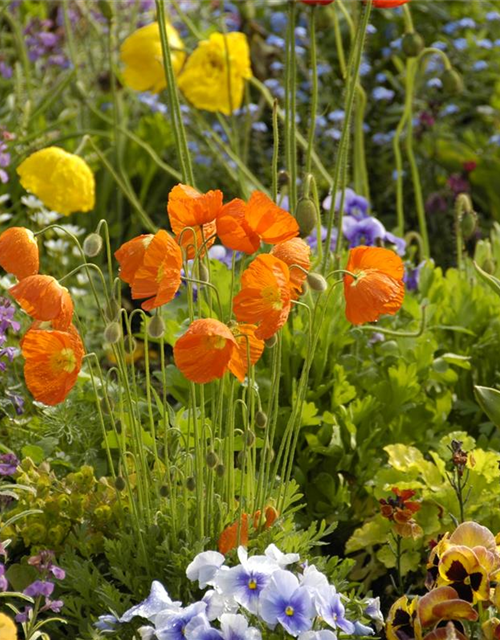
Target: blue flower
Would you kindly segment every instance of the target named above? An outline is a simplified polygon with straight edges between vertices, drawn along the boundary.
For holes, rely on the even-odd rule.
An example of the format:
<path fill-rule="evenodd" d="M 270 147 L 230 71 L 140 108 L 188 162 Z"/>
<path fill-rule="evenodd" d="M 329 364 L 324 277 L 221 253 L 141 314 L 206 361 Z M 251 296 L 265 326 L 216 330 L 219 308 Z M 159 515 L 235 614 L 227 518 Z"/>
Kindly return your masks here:
<path fill-rule="evenodd" d="M 266 123 L 259 121 L 252 123 L 252 130 L 256 132 L 265 133 L 269 130 Z"/>
<path fill-rule="evenodd" d="M 243 615 L 228 614 L 224 614 L 220 617 L 221 629 L 221 635 L 224 640 L 261 640 L 261 635 L 260 631 L 253 627 L 249 627 L 248 622 Z"/>
<path fill-rule="evenodd" d="M 348 241 L 351 248 L 364 244 L 368 246 L 373 246 L 377 240 L 383 240 L 385 236 L 386 232 L 384 225 L 377 219 L 370 216 L 359 220 L 351 216 L 344 216 L 342 223 L 342 228 L 343 234 Z"/>
<path fill-rule="evenodd" d="M 270 20 L 270 25 L 272 30 L 276 32 L 280 33 L 284 32 L 287 26 L 288 18 L 285 12 L 276 11 L 271 13 Z"/>
<path fill-rule="evenodd" d="M 166 611 L 180 611 L 181 603 L 172 601 L 169 595 L 163 586 L 158 580 L 152 583 L 150 595 L 144 601 L 128 610 L 118 619 L 122 623 L 130 622 L 135 617 L 140 617 L 145 618 L 154 623 L 159 614 Z"/>
<path fill-rule="evenodd" d="M 320 630 L 318 631 L 307 631 L 300 634 L 298 640 L 337 640 L 335 633 L 329 630 Z"/>
<path fill-rule="evenodd" d="M 370 636 L 375 634 L 374 630 L 370 627 L 361 623 L 362 622 L 356 621 L 354 623 L 354 628 L 353 635 L 358 636 Z"/>
<path fill-rule="evenodd" d="M 116 631 L 116 625 L 119 621 L 115 616 L 110 614 L 108 614 L 99 616 L 98 620 L 93 625 L 96 629 L 102 632 L 109 632 L 111 633 Z"/>
<path fill-rule="evenodd" d="M 405 272 L 403 277 L 403 281 L 405 284 L 408 291 L 414 291 L 418 289 L 421 269 L 425 265 L 425 261 L 421 261 L 416 267 L 406 265 Z"/>
<path fill-rule="evenodd" d="M 480 39 L 482 40 L 477 41 L 477 45 L 481 48 L 485 49 L 489 49 L 488 50 L 493 48 L 493 44 L 491 40 L 486 38 Z"/>
<path fill-rule="evenodd" d="M 197 602 L 177 611 L 166 611 L 159 613 L 155 621 L 157 640 L 184 640 L 199 626 L 205 627 L 209 624 L 205 614 L 207 604 L 204 602 Z M 212 640 L 212 638 L 207 638 L 207 640 Z"/>
<path fill-rule="evenodd" d="M 335 629 L 339 628 L 347 634 L 352 634 L 354 631 L 354 624 L 345 618 L 345 608 L 342 603 L 341 599 L 334 586 L 329 585 L 328 589 L 322 590 L 316 602 L 316 608 L 318 613 L 328 625 Z"/>
<path fill-rule="evenodd" d="M 496 11 L 491 11 L 487 13 L 486 13 L 485 17 L 487 21 L 500 21 L 500 13 Z"/>
<path fill-rule="evenodd" d="M 269 45 L 274 46 L 280 49 L 284 49 L 286 44 L 284 39 L 276 35 L 272 34 L 267 37 L 266 42 Z"/>
<path fill-rule="evenodd" d="M 457 105 L 453 104 L 447 104 L 441 111 L 441 115 L 448 116 L 456 113 L 459 112 L 459 108 Z"/>
<path fill-rule="evenodd" d="M 286 554 L 282 552 L 276 545 L 272 543 L 265 550 L 265 556 L 275 563 L 281 568 L 284 568 L 289 565 L 296 563 L 300 561 L 300 556 L 295 553 L 290 553 Z"/>
<path fill-rule="evenodd" d="M 442 81 L 438 78 L 431 78 L 431 79 L 427 81 L 427 86 L 430 88 L 438 88 L 438 89 L 442 88 Z"/>
<path fill-rule="evenodd" d="M 395 92 L 382 86 L 378 86 L 373 89 L 372 96 L 376 101 L 389 100 L 387 101 L 394 99 Z"/>
<path fill-rule="evenodd" d="M 354 190 L 350 188 L 346 188 L 344 198 L 344 212 L 349 215 L 359 219 L 366 217 L 369 204 L 368 200 L 362 196 L 357 195 Z M 339 211 L 342 197 L 342 192 L 338 192 L 336 195 L 335 206 L 335 211 Z M 329 212 L 331 205 L 331 195 L 328 195 L 323 202 L 323 208 Z"/>
<path fill-rule="evenodd" d="M 345 111 L 341 109 L 337 109 L 329 113 L 327 117 L 330 121 L 335 122 L 341 122 L 344 120 L 345 116 Z"/>
<path fill-rule="evenodd" d="M 488 68 L 488 64 L 486 61 L 480 60 L 478 61 L 477 61 L 473 64 L 472 69 L 476 71 L 480 71 L 484 70 Z"/>
<path fill-rule="evenodd" d="M 291 572 L 283 570 L 277 570 L 272 576 L 268 584 L 261 594 L 260 599 L 260 614 L 263 620 L 273 628 L 279 623 L 287 632 L 296 637 L 302 632 L 311 629 L 314 615 L 314 609 L 310 595 L 307 589 L 299 584 L 297 577 Z"/>
<path fill-rule="evenodd" d="M 384 617 L 381 611 L 380 604 L 380 597 L 376 597 L 374 598 L 370 598 L 366 600 L 366 606 L 364 610 L 364 614 L 376 622 L 383 624 L 384 622 Z"/>

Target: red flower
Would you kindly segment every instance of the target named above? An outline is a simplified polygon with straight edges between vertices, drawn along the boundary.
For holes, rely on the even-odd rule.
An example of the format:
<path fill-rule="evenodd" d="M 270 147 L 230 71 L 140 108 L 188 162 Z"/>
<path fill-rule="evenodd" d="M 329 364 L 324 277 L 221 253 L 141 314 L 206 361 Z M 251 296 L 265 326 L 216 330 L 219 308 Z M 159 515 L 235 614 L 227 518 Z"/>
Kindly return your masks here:
<path fill-rule="evenodd" d="M 403 5 L 410 1 L 411 0 L 373 0 L 373 7 L 378 8 L 395 8 Z"/>

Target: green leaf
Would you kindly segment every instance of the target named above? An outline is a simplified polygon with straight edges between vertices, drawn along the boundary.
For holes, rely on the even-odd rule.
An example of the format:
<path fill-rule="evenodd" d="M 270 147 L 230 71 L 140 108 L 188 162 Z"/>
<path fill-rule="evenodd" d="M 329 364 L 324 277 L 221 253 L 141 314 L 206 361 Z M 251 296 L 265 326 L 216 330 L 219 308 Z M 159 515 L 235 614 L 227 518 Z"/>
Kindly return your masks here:
<path fill-rule="evenodd" d="M 446 353 L 441 356 L 441 359 L 450 364 L 452 364 L 463 369 L 470 370 L 471 368 L 471 361 L 470 363 L 471 358 L 467 356 L 463 356 L 451 353 Z"/>
<path fill-rule="evenodd" d="M 500 428 L 500 391 L 492 388 L 476 386 L 474 388 L 476 399 L 483 410 L 495 425 Z"/>
<path fill-rule="evenodd" d="M 26 445 L 22 448 L 21 452 L 23 457 L 28 457 L 32 459 L 35 464 L 39 464 L 43 462 L 45 458 L 45 453 L 43 448 L 39 446 L 31 444 L 32 445 Z"/>
<path fill-rule="evenodd" d="M 473 264 L 481 280 L 487 284 L 496 294 L 500 296 L 500 280 L 485 271 L 474 261 Z"/>

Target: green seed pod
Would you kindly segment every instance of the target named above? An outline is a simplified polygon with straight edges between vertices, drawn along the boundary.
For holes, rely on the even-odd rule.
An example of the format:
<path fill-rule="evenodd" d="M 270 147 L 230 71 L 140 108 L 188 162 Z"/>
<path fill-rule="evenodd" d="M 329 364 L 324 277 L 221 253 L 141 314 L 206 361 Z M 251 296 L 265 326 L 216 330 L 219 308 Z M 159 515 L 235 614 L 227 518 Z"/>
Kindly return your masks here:
<path fill-rule="evenodd" d="M 481 268 L 487 273 L 491 275 L 493 275 L 496 271 L 496 262 L 491 258 L 486 258 L 481 265 Z"/>
<path fill-rule="evenodd" d="M 464 212 L 460 221 L 462 236 L 465 241 L 472 237 L 477 227 L 477 214 L 473 210 L 469 210 Z"/>
<path fill-rule="evenodd" d="M 264 411 L 260 410 L 256 412 L 255 419 L 255 423 L 258 428 L 263 429 L 267 426 L 268 419 L 266 414 Z"/>
<path fill-rule="evenodd" d="M 276 335 L 274 335 L 269 338 L 265 340 L 265 346 L 268 348 L 273 348 L 276 344 L 277 343 L 277 339 Z"/>
<path fill-rule="evenodd" d="M 212 469 L 216 467 L 218 465 L 219 459 L 217 455 L 214 451 L 208 451 L 206 455 L 206 463 L 208 467 Z"/>
<path fill-rule="evenodd" d="M 103 242 L 102 238 L 99 234 L 95 233 L 90 233 L 85 239 L 83 243 L 83 250 L 86 256 L 90 257 L 94 257 L 98 255 L 101 251 L 103 246 Z"/>
<path fill-rule="evenodd" d="M 318 213 L 317 208 L 314 202 L 311 198 L 306 197 L 299 199 L 295 212 L 295 217 L 299 226 L 300 233 L 300 237 L 304 238 L 310 235 L 316 226 L 318 218 Z"/>
<path fill-rule="evenodd" d="M 328 285 L 326 279 L 322 275 L 317 273 L 312 272 L 307 275 L 307 282 L 310 288 L 315 291 L 323 292 L 327 289 Z"/>
<path fill-rule="evenodd" d="M 115 344 L 121 340 L 122 336 L 122 330 L 121 326 L 117 321 L 113 321 L 105 328 L 104 335 L 105 342 L 111 344 Z"/>
<path fill-rule="evenodd" d="M 104 18 L 110 23 L 113 18 L 113 10 L 112 3 L 107 0 L 99 0 L 98 3 L 98 7 Z"/>
<path fill-rule="evenodd" d="M 454 68 L 449 68 L 444 71 L 441 77 L 441 79 L 444 91 L 450 94 L 460 94 L 463 90 L 463 82 L 462 78 L 458 72 Z"/>
<path fill-rule="evenodd" d="M 423 39 L 421 35 L 415 32 L 411 32 L 404 35 L 402 42 L 402 49 L 404 53 L 407 57 L 415 57 L 419 55 L 424 48 L 425 44 Z"/>
<path fill-rule="evenodd" d="M 162 485 L 160 488 L 159 492 L 161 497 L 167 498 L 169 495 L 169 489 L 167 485 Z"/>
<path fill-rule="evenodd" d="M 207 268 L 205 264 L 201 263 L 199 265 L 199 279 L 204 282 L 208 282 L 210 281 L 208 268 Z"/>
<path fill-rule="evenodd" d="M 221 478 L 225 475 L 225 466 L 222 464 L 218 464 L 215 469 L 215 471 L 218 477 Z"/>
<path fill-rule="evenodd" d="M 117 490 L 121 492 L 122 491 L 126 488 L 126 484 L 124 478 L 120 476 L 117 476 L 115 480 L 115 487 Z"/>
<path fill-rule="evenodd" d="M 163 337 L 165 332 L 165 323 L 163 319 L 160 315 L 154 315 L 149 324 L 148 329 L 149 336 L 154 339 L 159 339 Z"/>
<path fill-rule="evenodd" d="M 246 444 L 248 447 L 252 447 L 255 443 L 256 439 L 255 433 L 249 429 L 245 432 L 245 438 Z"/>
<path fill-rule="evenodd" d="M 196 487 L 196 482 L 194 477 L 192 476 L 191 476 L 187 478 L 186 482 L 186 486 L 188 490 L 192 492 L 195 491 Z"/>
<path fill-rule="evenodd" d="M 278 173 L 278 186 L 279 188 L 288 187 L 290 184 L 290 176 L 288 172 L 283 170 Z"/>

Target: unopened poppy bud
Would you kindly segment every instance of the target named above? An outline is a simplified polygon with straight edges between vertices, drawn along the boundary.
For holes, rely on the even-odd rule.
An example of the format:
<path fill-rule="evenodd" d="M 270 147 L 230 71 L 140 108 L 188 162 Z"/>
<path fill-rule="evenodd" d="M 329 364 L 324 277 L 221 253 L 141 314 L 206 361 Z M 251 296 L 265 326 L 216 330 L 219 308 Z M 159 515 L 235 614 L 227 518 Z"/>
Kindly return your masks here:
<path fill-rule="evenodd" d="M 215 469 L 215 471 L 218 477 L 222 478 L 224 476 L 225 472 L 225 466 L 222 464 L 218 464 Z"/>
<path fill-rule="evenodd" d="M 165 332 L 165 323 L 163 319 L 160 315 L 155 315 L 151 320 L 149 324 L 148 331 L 150 337 L 154 339 L 158 339 L 162 338 Z"/>
<path fill-rule="evenodd" d="M 490 274 L 494 274 L 496 270 L 496 265 L 495 261 L 491 258 L 488 258 L 483 261 L 481 267 L 486 273 Z"/>
<path fill-rule="evenodd" d="M 268 348 L 273 348 L 276 344 L 277 343 L 277 339 L 276 335 L 274 335 L 269 338 L 265 340 L 265 346 Z"/>
<path fill-rule="evenodd" d="M 295 217 L 299 227 L 300 233 L 300 237 L 304 238 L 310 235 L 315 228 L 317 223 L 318 215 L 317 207 L 312 199 L 307 197 L 299 199 L 295 212 Z"/>
<path fill-rule="evenodd" d="M 199 279 L 204 282 L 208 282 L 210 281 L 208 268 L 207 268 L 205 264 L 201 263 L 199 265 Z"/>
<path fill-rule="evenodd" d="M 122 491 L 125 489 L 126 485 L 124 478 L 120 476 L 117 476 L 115 480 L 115 487 L 117 490 L 121 492 Z"/>
<path fill-rule="evenodd" d="M 243 468 L 245 460 L 245 455 L 244 451 L 240 451 L 237 456 L 237 463 L 240 468 Z"/>
<path fill-rule="evenodd" d="M 248 447 L 252 447 L 255 443 L 256 437 L 254 432 L 248 429 L 245 433 L 245 440 Z"/>
<path fill-rule="evenodd" d="M 284 187 L 288 187 L 290 183 L 290 176 L 288 172 L 283 170 L 278 173 L 278 187 L 280 188 Z"/>
<path fill-rule="evenodd" d="M 243 20 L 250 21 L 255 19 L 255 7 L 253 2 L 248 0 L 243 2 L 239 8 L 240 14 Z"/>
<path fill-rule="evenodd" d="M 162 485 L 159 490 L 160 496 L 165 498 L 169 496 L 169 489 L 167 485 Z"/>
<path fill-rule="evenodd" d="M 275 452 L 273 448 L 268 445 L 266 448 L 267 455 L 268 459 L 269 464 L 270 463 L 274 460 L 275 456 Z"/>
<path fill-rule="evenodd" d="M 472 237 L 477 227 L 477 214 L 473 210 L 469 210 L 464 212 L 462 216 L 460 221 L 462 236 L 465 241 Z"/>
<path fill-rule="evenodd" d="M 196 482 L 194 477 L 192 476 L 191 476 L 187 478 L 186 482 L 186 486 L 188 490 L 192 492 L 195 490 L 196 486 Z"/>
<path fill-rule="evenodd" d="M 447 93 L 452 94 L 460 94 L 463 90 L 463 82 L 461 77 L 459 73 L 454 69 L 448 67 L 443 73 L 441 77 L 443 88 Z"/>
<path fill-rule="evenodd" d="M 266 427 L 268 419 L 266 414 L 264 411 L 260 410 L 256 412 L 255 419 L 255 423 L 258 428 L 263 429 Z"/>
<path fill-rule="evenodd" d="M 208 467 L 212 469 L 216 467 L 218 465 L 219 459 L 217 455 L 214 451 L 208 451 L 206 455 L 206 463 Z"/>
<path fill-rule="evenodd" d="M 407 57 L 415 57 L 419 55 L 423 49 L 425 45 L 424 41 L 421 35 L 415 32 L 411 32 L 404 35 L 402 42 L 402 49 L 404 53 Z"/>
<path fill-rule="evenodd" d="M 122 336 L 122 330 L 121 326 L 118 322 L 114 321 L 107 325 L 104 332 L 104 336 L 105 342 L 111 344 L 115 344 L 121 340 Z"/>
<path fill-rule="evenodd" d="M 118 316 L 120 311 L 120 307 L 117 301 L 112 298 L 107 306 L 105 312 L 106 318 L 109 322 L 116 320 Z"/>
<path fill-rule="evenodd" d="M 90 233 L 85 239 L 83 243 L 83 250 L 86 256 L 90 257 L 94 257 L 98 255 L 101 251 L 103 246 L 103 242 L 102 238 L 99 234 L 95 233 Z"/>
<path fill-rule="evenodd" d="M 113 10 L 112 3 L 107 0 L 99 0 L 98 3 L 98 7 L 101 13 L 105 19 L 109 22 L 113 19 Z"/>
<path fill-rule="evenodd" d="M 322 292 L 326 290 L 328 286 L 326 279 L 319 273 L 312 272 L 307 275 L 307 282 L 309 286 L 312 290 Z"/>

